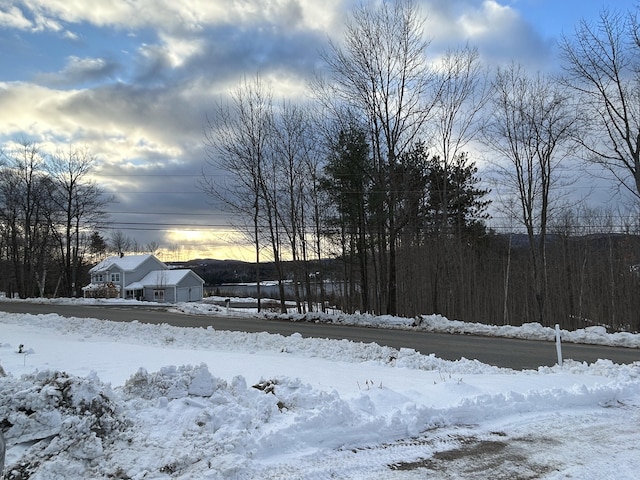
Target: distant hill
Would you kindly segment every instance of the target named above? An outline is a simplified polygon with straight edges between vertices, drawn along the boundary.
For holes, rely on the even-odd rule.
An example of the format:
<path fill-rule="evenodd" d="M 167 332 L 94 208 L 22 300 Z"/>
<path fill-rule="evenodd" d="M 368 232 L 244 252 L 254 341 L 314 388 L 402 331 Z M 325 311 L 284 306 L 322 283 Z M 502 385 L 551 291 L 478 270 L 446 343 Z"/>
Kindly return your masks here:
<path fill-rule="evenodd" d="M 205 282 L 208 286 L 221 285 L 227 283 L 235 283 L 256 282 L 256 267 L 255 263 L 233 260 L 201 259 L 195 259 L 184 262 L 165 262 L 171 267 L 189 268 L 199 275 Z M 340 268 L 339 260 L 333 259 L 321 260 L 321 265 L 316 261 L 310 263 L 310 267 L 312 271 L 316 271 L 321 267 L 326 278 L 333 276 L 334 271 Z M 260 267 L 260 276 L 261 280 L 274 280 L 278 277 L 274 262 L 261 262 Z M 293 278 L 293 270 L 294 266 L 292 262 L 284 262 L 285 272 L 285 276 L 289 278 Z"/>

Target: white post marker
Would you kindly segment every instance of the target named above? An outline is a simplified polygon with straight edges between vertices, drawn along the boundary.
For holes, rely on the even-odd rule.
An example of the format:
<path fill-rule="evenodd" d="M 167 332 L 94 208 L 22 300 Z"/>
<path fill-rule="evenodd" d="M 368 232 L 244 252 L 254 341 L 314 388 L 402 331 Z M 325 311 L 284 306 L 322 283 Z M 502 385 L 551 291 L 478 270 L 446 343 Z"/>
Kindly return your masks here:
<path fill-rule="evenodd" d="M 562 356 L 561 341 L 560 329 L 559 324 L 555 324 L 556 340 L 556 348 L 557 352 L 558 364 L 560 366 L 562 366 L 563 362 Z"/>

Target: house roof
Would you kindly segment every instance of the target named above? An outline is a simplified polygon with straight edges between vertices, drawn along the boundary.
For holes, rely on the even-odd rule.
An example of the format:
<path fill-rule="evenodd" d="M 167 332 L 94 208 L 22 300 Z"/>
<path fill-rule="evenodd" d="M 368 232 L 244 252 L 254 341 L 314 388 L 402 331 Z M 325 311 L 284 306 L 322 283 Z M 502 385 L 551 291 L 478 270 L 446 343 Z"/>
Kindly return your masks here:
<path fill-rule="evenodd" d="M 156 258 L 149 254 L 145 254 L 141 255 L 112 256 L 105 259 L 89 270 L 93 273 L 110 270 L 112 267 L 116 267 L 122 271 L 132 271 L 138 268 L 143 263 L 150 258 Z M 159 264 L 161 263 L 158 259 Z"/>
<path fill-rule="evenodd" d="M 195 275 L 200 281 L 204 281 L 200 277 L 191 270 L 187 269 L 177 269 L 173 270 L 157 270 L 149 273 L 139 281 L 126 286 L 127 290 L 141 289 L 145 286 L 174 286 L 180 283 L 180 281 L 189 275 Z"/>

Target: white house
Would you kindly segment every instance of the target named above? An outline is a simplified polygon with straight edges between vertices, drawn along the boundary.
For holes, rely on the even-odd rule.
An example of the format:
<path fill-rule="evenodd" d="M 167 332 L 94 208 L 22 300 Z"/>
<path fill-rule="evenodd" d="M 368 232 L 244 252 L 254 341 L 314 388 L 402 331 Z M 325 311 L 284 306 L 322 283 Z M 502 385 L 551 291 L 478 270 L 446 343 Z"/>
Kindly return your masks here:
<path fill-rule="evenodd" d="M 203 297 L 204 280 L 190 269 L 171 269 L 151 254 L 141 255 L 119 256 L 109 257 L 90 269 L 91 283 L 82 289 L 85 297 L 116 297 L 161 302 L 177 302 L 200 301 Z"/>

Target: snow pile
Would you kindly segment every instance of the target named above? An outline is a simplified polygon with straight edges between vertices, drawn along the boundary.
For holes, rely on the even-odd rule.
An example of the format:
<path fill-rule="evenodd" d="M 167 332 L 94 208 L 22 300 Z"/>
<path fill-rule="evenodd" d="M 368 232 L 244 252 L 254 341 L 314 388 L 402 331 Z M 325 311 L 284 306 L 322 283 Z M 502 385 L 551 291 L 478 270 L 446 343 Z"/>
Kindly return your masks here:
<path fill-rule="evenodd" d="M 407 349 L 398 350 L 376 345 L 288 336 L 257 334 L 62 317 L 52 314 L 36 316 L 0 313 L 0 361 L 7 375 L 0 378 L 0 420 L 8 445 L 5 477 L 11 479 L 91 478 L 166 479 L 417 478 L 604 478 L 614 472 L 618 479 L 636 478 L 640 463 L 635 447 L 640 439 L 640 363 L 619 366 L 605 359 L 590 365 L 568 361 L 564 365 L 520 372 L 466 360 L 450 362 Z"/>
<path fill-rule="evenodd" d="M 418 329 L 424 331 L 442 333 L 466 334 L 510 338 L 552 341 L 555 337 L 555 328 L 545 327 L 538 323 L 528 323 L 518 327 L 507 325 L 500 326 L 450 320 L 440 315 L 424 315 L 414 318 L 409 318 L 386 315 L 377 316 L 369 314 L 345 314 L 341 313 L 329 314 L 317 312 L 303 314 L 291 313 L 284 314 L 268 313 L 262 315 L 268 319 L 288 320 L 296 322 L 308 321 L 306 322 L 329 323 L 384 328 Z M 640 335 L 626 332 L 608 333 L 605 327 L 599 326 L 593 326 L 573 331 L 561 330 L 561 335 L 564 342 L 640 348 Z M 186 305 L 182 310 L 191 313 L 203 313 L 196 307 Z"/>
<path fill-rule="evenodd" d="M 259 314 L 254 309 L 240 308 L 225 308 L 213 303 L 225 301 L 224 297 L 210 297 L 199 303 L 182 303 L 173 305 L 170 310 L 195 315 L 208 315 L 245 316 L 249 314 L 258 315 L 264 318 L 274 320 L 285 320 L 296 322 L 329 323 L 380 328 L 391 328 L 419 330 L 437 333 L 447 333 L 479 335 L 496 337 L 551 341 L 555 339 L 555 328 L 545 327 L 538 323 L 526 323 L 521 326 L 501 325 L 491 325 L 453 320 L 437 314 L 425 315 L 410 318 L 387 315 L 377 315 L 357 313 L 349 315 L 339 311 L 323 312 L 296 313 L 294 308 L 289 308 L 289 313 L 264 312 Z M 604 326 L 592 326 L 573 331 L 561 330 L 562 342 L 640 348 L 640 335 L 636 333 L 622 332 L 609 333 Z M 253 299 L 230 298 L 231 304 L 253 302 Z"/>
<path fill-rule="evenodd" d="M 7 478 L 30 478 L 38 472 L 46 471 L 48 475 L 58 472 L 66 478 L 78 477 L 83 477 L 86 464 L 104 456 L 105 448 L 102 444 L 127 424 L 118 413 L 117 402 L 111 389 L 100 382 L 96 377 L 80 378 L 62 372 L 42 371 L 16 378 L 11 376 L 1 379 L 0 402 L 0 414 L 5 430 L 7 444 L 21 445 L 24 452 L 19 461 L 9 467 Z"/>
<path fill-rule="evenodd" d="M 205 299 L 201 302 L 190 302 L 171 304 L 162 304 L 121 299 L 39 298 L 24 300 L 3 298 L 2 301 L 36 303 L 102 305 L 146 305 L 156 308 L 166 308 L 170 311 L 194 315 L 214 316 L 219 315 L 245 317 L 249 314 L 272 320 L 285 320 L 297 322 L 329 323 L 380 328 L 393 328 L 411 330 L 419 330 L 437 333 L 462 334 L 521 339 L 551 341 L 555 339 L 555 328 L 545 327 L 538 323 L 528 323 L 521 326 L 501 325 L 492 325 L 454 320 L 450 320 L 440 314 L 421 315 L 414 318 L 356 313 L 350 315 L 333 309 L 329 313 L 311 312 L 302 314 L 296 313 L 293 306 L 289 305 L 289 313 L 259 312 L 254 308 L 228 308 L 220 305 L 228 298 L 212 296 Z M 604 326 L 591 326 L 573 331 L 561 330 L 562 341 L 572 343 L 640 348 L 640 333 L 618 332 L 609 333 Z M 231 305 L 256 303 L 256 299 L 229 297 Z M 271 300 L 274 304 L 279 302 Z"/>

